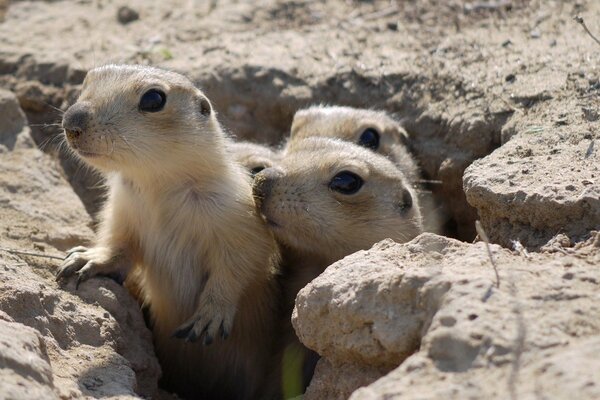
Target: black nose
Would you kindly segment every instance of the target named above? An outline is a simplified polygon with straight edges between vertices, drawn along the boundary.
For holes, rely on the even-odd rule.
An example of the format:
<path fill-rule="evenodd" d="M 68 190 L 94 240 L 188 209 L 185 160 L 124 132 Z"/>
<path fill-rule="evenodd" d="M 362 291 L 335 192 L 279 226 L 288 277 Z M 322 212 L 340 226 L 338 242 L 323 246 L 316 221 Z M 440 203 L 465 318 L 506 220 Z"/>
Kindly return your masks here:
<path fill-rule="evenodd" d="M 78 102 L 68 108 L 63 117 L 62 125 L 70 139 L 71 138 L 75 138 L 79 136 L 87 130 L 91 117 L 91 108 L 89 103 L 85 102 Z"/>
<path fill-rule="evenodd" d="M 253 195 L 255 199 L 255 202 L 258 208 L 261 208 L 264 199 L 266 199 L 270 194 L 275 180 L 283 175 L 282 171 L 276 168 L 271 167 L 264 169 L 255 175 L 252 188 Z"/>

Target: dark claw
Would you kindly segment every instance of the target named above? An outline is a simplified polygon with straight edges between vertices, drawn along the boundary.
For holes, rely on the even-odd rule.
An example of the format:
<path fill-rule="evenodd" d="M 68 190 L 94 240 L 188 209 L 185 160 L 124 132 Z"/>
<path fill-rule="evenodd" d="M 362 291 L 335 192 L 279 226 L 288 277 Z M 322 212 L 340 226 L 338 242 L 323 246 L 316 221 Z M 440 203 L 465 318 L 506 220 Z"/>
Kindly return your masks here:
<path fill-rule="evenodd" d="M 181 339 L 187 338 L 194 325 L 194 322 L 190 322 L 189 324 L 180 328 L 174 332 L 173 337 Z"/>
<path fill-rule="evenodd" d="M 82 275 L 80 274 L 79 273 L 76 283 L 76 287 L 75 285 L 76 290 L 78 290 L 79 286 L 84 280 Z"/>
<path fill-rule="evenodd" d="M 229 333 L 224 327 L 223 322 L 222 320 L 219 329 L 220 334 L 222 339 L 227 339 L 229 335 Z"/>
<path fill-rule="evenodd" d="M 196 334 L 194 330 L 193 329 L 185 339 L 186 342 L 195 342 L 199 337 L 200 336 Z"/>
<path fill-rule="evenodd" d="M 208 345 L 212 344 L 213 340 L 212 336 L 210 336 L 207 332 L 205 336 L 204 335 L 203 345 L 206 346 L 210 346 Z"/>

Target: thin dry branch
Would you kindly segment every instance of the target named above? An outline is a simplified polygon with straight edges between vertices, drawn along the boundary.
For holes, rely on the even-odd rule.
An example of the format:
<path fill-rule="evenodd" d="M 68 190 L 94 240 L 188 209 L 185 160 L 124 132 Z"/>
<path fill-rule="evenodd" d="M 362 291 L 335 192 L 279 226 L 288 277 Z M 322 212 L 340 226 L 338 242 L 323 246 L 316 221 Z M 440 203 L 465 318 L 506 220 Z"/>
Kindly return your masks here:
<path fill-rule="evenodd" d="M 0 251 L 3 251 L 11 254 L 22 255 L 32 256 L 53 259 L 64 260 L 64 256 L 47 255 L 47 254 L 24 251 L 14 249 L 4 248 L 0 248 Z"/>
<path fill-rule="evenodd" d="M 574 20 L 582 26 L 586 32 L 596 43 L 600 45 L 600 40 L 593 35 L 586 25 L 582 17 L 578 16 L 576 16 L 575 15 Z"/>
<path fill-rule="evenodd" d="M 496 279 L 496 288 L 500 288 L 500 278 L 498 272 L 497 266 L 495 261 L 489 244 L 489 240 L 479 220 L 475 221 L 476 231 L 479 237 L 484 241 L 489 258 L 495 273 Z"/>

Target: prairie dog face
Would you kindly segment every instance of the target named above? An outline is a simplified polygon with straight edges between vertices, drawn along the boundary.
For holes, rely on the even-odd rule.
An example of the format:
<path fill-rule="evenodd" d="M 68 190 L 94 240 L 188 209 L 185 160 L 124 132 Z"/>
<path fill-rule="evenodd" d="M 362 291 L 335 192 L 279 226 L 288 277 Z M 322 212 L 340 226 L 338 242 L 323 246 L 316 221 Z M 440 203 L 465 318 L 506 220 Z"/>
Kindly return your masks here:
<path fill-rule="evenodd" d="M 292 150 L 280 162 L 279 167 L 266 169 L 255 176 L 253 194 L 265 219 L 278 239 L 285 244 L 304 253 L 314 254 L 332 262 L 361 249 L 366 249 L 375 243 L 386 238 L 391 238 L 398 242 L 407 242 L 422 232 L 422 225 L 417 197 L 414 191 L 407 183 L 405 177 L 391 161 L 364 148 L 340 140 L 313 137 L 296 142 Z"/>
<path fill-rule="evenodd" d="M 269 148 L 263 145 L 247 142 L 231 142 L 228 146 L 234 160 L 241 164 L 244 167 L 254 176 L 261 171 L 267 168 L 275 166 L 279 158 L 277 154 Z"/>
<path fill-rule="evenodd" d="M 117 170 L 149 171 L 179 169 L 192 159 L 206 156 L 190 149 L 212 148 L 219 127 L 207 97 L 186 78 L 179 74 L 149 67 L 108 65 L 90 70 L 84 81 L 79 99 L 63 115 L 63 126 L 68 143 L 77 155 L 94 166 L 106 171 Z"/>
<path fill-rule="evenodd" d="M 291 151 L 297 142 L 308 137 L 316 136 L 337 138 L 357 144 L 387 156 L 391 154 L 395 145 L 405 145 L 408 139 L 408 135 L 398 122 L 389 117 L 385 112 L 337 106 L 328 107 L 320 106 L 315 106 L 295 112 L 291 128 L 291 134 L 287 149 Z"/>

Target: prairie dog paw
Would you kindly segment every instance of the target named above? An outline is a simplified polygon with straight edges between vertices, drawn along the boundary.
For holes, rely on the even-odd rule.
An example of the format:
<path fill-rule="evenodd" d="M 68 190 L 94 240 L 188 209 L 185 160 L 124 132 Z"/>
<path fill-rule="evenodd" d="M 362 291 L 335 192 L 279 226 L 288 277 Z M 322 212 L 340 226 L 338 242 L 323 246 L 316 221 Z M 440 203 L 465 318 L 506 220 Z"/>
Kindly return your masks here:
<path fill-rule="evenodd" d="M 205 302 L 203 306 L 200 306 L 194 316 L 179 327 L 174 333 L 174 337 L 184 339 L 189 342 L 194 342 L 200 339 L 204 345 L 210 345 L 218 334 L 222 339 L 226 339 L 230 334 L 236 311 L 236 306 L 231 304 L 213 302 Z"/>
<path fill-rule="evenodd" d="M 60 281 L 68 278 L 74 275 L 78 276 L 76 285 L 77 289 L 80 283 L 96 275 L 108 275 L 117 272 L 121 272 L 118 267 L 117 262 L 120 256 L 113 253 L 115 252 L 106 247 L 94 247 L 90 248 L 79 246 L 68 251 L 62 265 L 59 269 L 56 276 L 56 281 Z"/>

